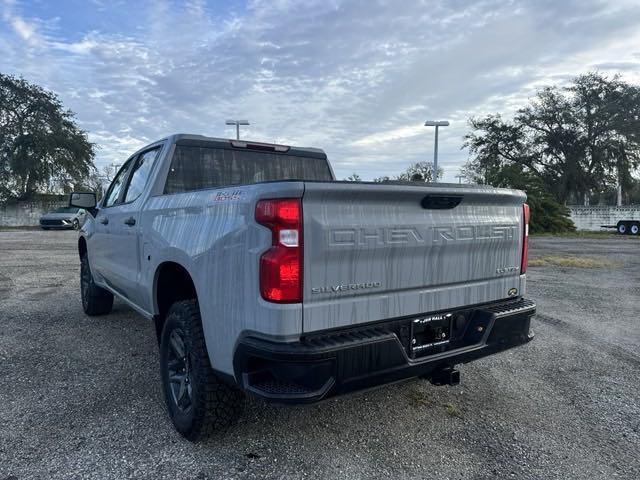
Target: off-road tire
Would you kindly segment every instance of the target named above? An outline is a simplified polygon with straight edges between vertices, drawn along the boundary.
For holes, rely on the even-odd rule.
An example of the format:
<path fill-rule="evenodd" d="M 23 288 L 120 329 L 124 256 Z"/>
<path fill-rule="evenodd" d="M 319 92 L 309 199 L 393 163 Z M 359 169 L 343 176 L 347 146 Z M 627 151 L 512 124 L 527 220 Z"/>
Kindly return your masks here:
<path fill-rule="evenodd" d="M 217 432 L 225 430 L 236 422 L 243 410 L 245 402 L 245 396 L 235 385 L 231 385 L 217 375 L 211 367 L 205 341 L 199 308 L 197 300 L 184 300 L 174 303 L 169 309 L 163 328 L 160 346 L 160 364 L 163 389 L 170 418 L 178 432 L 190 441 L 196 441 Z M 180 399 L 176 400 L 176 384 L 183 382 L 185 377 L 190 397 L 188 405 L 179 405 Z M 175 337 L 181 338 L 184 355 L 176 355 L 177 350 L 171 345 Z M 178 356 L 184 357 L 184 368 L 178 369 Z M 171 374 L 173 381 L 168 380 Z"/>
<path fill-rule="evenodd" d="M 114 299 L 113 294 L 95 284 L 91 272 L 87 255 L 86 254 L 81 257 L 81 273 L 80 277 L 82 306 L 85 313 L 90 316 L 104 315 L 110 313 L 112 309 Z"/>

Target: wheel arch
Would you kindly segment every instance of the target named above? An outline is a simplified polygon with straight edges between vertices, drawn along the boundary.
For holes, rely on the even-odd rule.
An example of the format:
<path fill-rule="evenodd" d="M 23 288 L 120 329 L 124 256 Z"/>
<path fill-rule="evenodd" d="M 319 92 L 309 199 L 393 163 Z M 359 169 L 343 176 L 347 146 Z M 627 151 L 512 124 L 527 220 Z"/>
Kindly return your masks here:
<path fill-rule="evenodd" d="M 191 299 L 198 299 L 195 283 L 192 276 L 186 268 L 178 262 L 172 261 L 164 261 L 157 266 L 154 277 L 153 286 L 153 305 L 155 314 L 154 320 L 158 342 L 160 339 L 166 316 L 171 305 L 177 301 Z"/>

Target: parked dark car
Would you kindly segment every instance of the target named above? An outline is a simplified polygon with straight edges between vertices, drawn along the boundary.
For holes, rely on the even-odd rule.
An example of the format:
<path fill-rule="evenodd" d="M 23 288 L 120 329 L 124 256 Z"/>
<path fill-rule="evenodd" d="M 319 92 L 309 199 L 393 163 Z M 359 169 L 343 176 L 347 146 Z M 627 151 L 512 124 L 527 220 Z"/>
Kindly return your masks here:
<path fill-rule="evenodd" d="M 74 207 L 61 207 L 42 215 L 39 221 L 41 228 L 46 230 L 51 229 L 79 229 L 85 221 L 86 210 Z"/>

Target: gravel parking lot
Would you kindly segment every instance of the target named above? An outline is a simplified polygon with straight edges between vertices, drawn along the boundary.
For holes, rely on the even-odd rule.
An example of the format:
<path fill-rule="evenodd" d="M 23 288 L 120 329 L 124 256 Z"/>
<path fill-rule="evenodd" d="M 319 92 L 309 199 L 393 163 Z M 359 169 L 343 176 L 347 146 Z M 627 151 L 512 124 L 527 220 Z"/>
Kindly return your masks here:
<path fill-rule="evenodd" d="M 424 381 L 413 381 L 303 407 L 277 407 L 252 402 L 238 427 L 198 445 L 183 440 L 172 428 L 161 396 L 154 326 L 117 301 L 111 316 L 90 318 L 83 314 L 80 302 L 75 232 L 0 231 L 0 467 L 0 480 L 90 478 L 172 478 L 195 479 L 238 478 L 417 478 L 468 479 L 495 478 L 640 479 L 640 330 L 637 323 L 640 306 L 640 240 L 625 237 L 579 238 L 533 237 L 531 257 L 585 255 L 603 260 L 605 266 L 590 268 L 546 266 L 529 268 L 529 296 L 538 302 L 538 315 L 533 325 L 537 338 L 529 345 L 461 367 L 462 383 L 456 387 L 435 387 Z"/>

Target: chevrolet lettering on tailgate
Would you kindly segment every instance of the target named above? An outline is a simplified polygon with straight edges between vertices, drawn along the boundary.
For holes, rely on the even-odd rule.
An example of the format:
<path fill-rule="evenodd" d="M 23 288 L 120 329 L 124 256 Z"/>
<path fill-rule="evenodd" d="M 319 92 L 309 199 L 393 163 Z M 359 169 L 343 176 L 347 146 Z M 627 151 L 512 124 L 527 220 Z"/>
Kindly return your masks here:
<path fill-rule="evenodd" d="M 501 239 L 512 240 L 518 231 L 518 225 L 470 225 L 466 226 L 449 226 L 420 228 L 415 226 L 401 227 L 365 228 L 337 228 L 329 231 L 329 246 L 347 246 L 377 244 L 381 245 L 406 244 L 425 244 L 430 243 L 476 241 Z"/>

